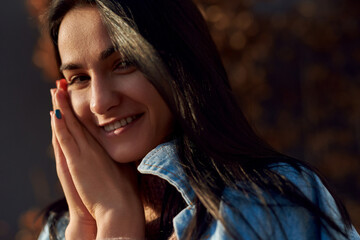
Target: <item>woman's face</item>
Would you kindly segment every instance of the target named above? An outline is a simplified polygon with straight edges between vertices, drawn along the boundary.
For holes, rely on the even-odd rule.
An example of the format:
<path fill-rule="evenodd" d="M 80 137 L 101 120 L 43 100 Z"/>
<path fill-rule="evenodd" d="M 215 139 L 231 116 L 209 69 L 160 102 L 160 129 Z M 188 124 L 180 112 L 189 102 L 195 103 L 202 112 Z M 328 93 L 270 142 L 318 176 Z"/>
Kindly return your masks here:
<path fill-rule="evenodd" d="M 172 128 L 172 116 L 165 102 L 154 87 L 137 68 L 123 58 L 120 52 L 115 50 L 104 25 L 96 8 L 88 7 L 81 7 L 72 10 L 66 14 L 60 26 L 58 41 L 58 45 L 61 61 L 61 70 L 68 82 L 68 90 L 72 106 L 77 117 L 85 127 L 104 148 L 115 161 L 124 163 L 139 160 L 158 144 L 162 143 L 171 132 Z"/>

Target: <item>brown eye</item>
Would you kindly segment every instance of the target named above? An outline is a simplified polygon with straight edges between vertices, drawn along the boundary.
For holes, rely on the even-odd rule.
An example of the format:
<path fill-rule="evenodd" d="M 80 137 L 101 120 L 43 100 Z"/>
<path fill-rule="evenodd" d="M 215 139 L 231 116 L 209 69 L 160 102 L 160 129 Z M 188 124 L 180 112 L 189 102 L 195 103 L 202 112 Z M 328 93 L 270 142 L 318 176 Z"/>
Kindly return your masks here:
<path fill-rule="evenodd" d="M 121 69 L 129 67 L 131 64 L 130 62 L 126 61 L 122 61 L 117 65 L 118 66 L 116 67 Z"/>
<path fill-rule="evenodd" d="M 85 82 L 86 81 L 90 80 L 90 77 L 85 75 L 77 75 L 79 76 L 75 76 L 70 79 L 69 84 L 69 85 L 76 84 L 80 84 Z"/>
<path fill-rule="evenodd" d="M 122 74 L 127 74 L 132 72 L 136 69 L 134 65 L 134 64 L 129 61 L 124 60 L 119 62 L 115 65 L 114 71 Z"/>

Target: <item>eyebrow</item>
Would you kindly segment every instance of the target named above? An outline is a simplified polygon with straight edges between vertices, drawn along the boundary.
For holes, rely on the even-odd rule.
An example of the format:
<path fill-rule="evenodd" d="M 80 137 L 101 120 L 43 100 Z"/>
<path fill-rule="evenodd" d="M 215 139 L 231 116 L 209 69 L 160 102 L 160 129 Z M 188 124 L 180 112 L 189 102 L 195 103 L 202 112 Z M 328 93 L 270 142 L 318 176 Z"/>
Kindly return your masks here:
<path fill-rule="evenodd" d="M 110 47 L 101 52 L 99 59 L 100 60 L 104 60 L 111 56 L 113 53 L 117 52 L 117 48 L 116 48 L 113 46 Z"/>
<path fill-rule="evenodd" d="M 116 52 L 117 52 L 117 48 L 113 46 L 109 47 L 100 53 L 99 60 L 102 61 L 106 59 Z M 59 69 L 60 73 L 63 73 L 64 70 L 74 70 L 82 68 L 81 64 L 67 63 L 69 64 L 62 64 Z"/>

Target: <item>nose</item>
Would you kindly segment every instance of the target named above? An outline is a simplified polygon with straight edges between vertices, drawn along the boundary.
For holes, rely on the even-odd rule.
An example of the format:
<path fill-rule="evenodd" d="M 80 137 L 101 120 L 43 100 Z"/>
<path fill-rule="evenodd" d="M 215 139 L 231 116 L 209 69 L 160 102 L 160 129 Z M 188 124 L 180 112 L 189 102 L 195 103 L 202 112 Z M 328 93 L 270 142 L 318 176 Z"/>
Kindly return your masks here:
<path fill-rule="evenodd" d="M 113 88 L 110 80 L 103 77 L 93 77 L 91 81 L 91 88 L 90 105 L 90 109 L 92 113 L 100 115 L 104 114 L 108 111 L 115 106 L 119 104 L 120 99 L 118 98 L 120 97 Z"/>

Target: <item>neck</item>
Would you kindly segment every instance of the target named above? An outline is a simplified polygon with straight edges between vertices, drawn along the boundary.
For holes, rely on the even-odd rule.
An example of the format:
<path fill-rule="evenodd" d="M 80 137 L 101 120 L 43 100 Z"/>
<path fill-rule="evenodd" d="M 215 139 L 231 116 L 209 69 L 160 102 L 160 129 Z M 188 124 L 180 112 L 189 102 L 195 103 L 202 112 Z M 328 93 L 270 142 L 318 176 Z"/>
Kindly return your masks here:
<path fill-rule="evenodd" d="M 140 190 L 142 194 L 142 198 L 144 209 L 146 224 L 146 239 L 165 239 L 169 238 L 173 230 L 172 220 L 186 205 L 179 192 L 172 186 L 164 180 L 158 177 L 153 175 L 141 175 L 140 182 Z"/>
<path fill-rule="evenodd" d="M 161 226 L 161 213 L 166 186 L 166 181 L 159 178 L 153 175 L 141 175 L 140 187 L 142 195 L 142 198 L 146 223 L 146 239 L 159 239 L 160 230 Z"/>

